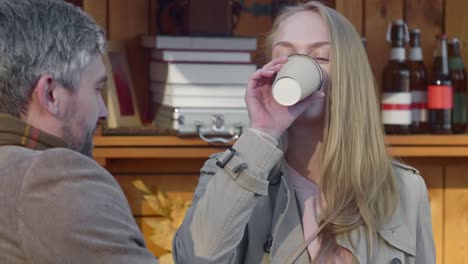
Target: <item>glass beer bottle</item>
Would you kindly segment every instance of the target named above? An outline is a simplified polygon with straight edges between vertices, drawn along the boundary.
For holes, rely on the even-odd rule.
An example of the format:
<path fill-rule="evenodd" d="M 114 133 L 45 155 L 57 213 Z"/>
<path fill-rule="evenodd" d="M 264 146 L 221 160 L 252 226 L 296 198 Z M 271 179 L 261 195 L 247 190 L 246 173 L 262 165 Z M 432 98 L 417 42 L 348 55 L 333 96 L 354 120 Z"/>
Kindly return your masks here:
<path fill-rule="evenodd" d="M 383 72 L 383 88 L 381 105 L 382 111 L 382 120 L 386 134 L 410 134 L 411 115 L 410 70 L 406 63 L 405 43 L 408 42 L 408 31 L 405 22 L 402 19 L 393 21 L 387 33 L 387 39 L 391 44 L 390 59 Z"/>
<path fill-rule="evenodd" d="M 449 50 L 448 54 L 449 56 L 449 74 L 453 85 L 454 93 L 454 99 L 452 124 L 452 128 L 454 133 L 464 133 L 466 129 L 467 123 L 467 93 L 466 72 L 461 55 L 460 57 L 459 40 L 455 37 L 449 44 Z"/>
<path fill-rule="evenodd" d="M 427 133 L 429 129 L 428 123 L 427 100 L 427 76 L 428 78 L 427 70 L 423 62 L 423 57 L 421 45 L 421 31 L 418 29 L 414 29 L 410 31 L 410 49 L 409 58 L 407 63 L 410 70 L 411 107 L 412 120 L 411 125 L 411 133 L 416 134 Z"/>
<path fill-rule="evenodd" d="M 434 56 L 433 68 L 431 82 L 428 88 L 428 106 L 430 130 L 433 134 L 452 134 L 452 119 L 453 97 L 453 86 L 449 74 L 447 50 L 447 40 L 445 34 L 442 34 L 437 37 L 437 43 Z"/>

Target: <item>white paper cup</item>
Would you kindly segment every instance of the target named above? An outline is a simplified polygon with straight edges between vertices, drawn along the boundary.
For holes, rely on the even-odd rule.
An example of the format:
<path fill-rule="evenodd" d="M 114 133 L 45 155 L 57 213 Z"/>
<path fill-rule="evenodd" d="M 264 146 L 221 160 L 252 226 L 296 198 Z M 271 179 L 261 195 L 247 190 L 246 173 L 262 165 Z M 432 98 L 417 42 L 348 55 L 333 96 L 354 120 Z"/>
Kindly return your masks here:
<path fill-rule="evenodd" d="M 309 96 L 314 92 L 320 89 L 323 83 L 323 74 L 319 63 L 309 56 L 305 55 L 294 54 L 289 56 L 288 60 L 278 72 L 272 87 L 273 98 L 281 105 L 290 106 L 295 104 L 305 98 Z"/>

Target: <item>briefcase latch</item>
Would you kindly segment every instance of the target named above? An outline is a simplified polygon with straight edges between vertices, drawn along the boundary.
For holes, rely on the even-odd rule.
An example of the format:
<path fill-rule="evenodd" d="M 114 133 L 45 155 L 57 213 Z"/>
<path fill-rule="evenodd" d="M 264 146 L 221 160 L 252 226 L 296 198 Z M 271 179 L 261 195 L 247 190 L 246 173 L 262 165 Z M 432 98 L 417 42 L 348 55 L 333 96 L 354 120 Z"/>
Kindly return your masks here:
<path fill-rule="evenodd" d="M 217 131 L 223 131 L 225 130 L 225 126 L 224 115 L 222 114 L 213 114 L 212 119 L 212 130 L 216 132 Z"/>

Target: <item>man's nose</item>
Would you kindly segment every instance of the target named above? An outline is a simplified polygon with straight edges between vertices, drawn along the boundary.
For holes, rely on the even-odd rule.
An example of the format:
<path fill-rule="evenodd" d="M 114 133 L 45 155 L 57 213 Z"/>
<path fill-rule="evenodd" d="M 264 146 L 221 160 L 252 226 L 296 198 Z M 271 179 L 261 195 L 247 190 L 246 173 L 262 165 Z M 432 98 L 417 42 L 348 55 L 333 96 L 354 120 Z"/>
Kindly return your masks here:
<path fill-rule="evenodd" d="M 102 97 L 101 95 L 99 105 L 99 120 L 106 121 L 109 115 L 109 114 L 108 110 L 106 106 Z"/>

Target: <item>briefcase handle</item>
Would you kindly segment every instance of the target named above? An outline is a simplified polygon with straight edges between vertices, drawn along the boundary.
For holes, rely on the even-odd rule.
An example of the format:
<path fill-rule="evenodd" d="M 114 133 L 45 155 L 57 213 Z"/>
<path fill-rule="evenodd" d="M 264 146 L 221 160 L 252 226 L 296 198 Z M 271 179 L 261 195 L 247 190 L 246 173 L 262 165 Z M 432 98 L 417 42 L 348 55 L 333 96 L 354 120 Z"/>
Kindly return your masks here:
<path fill-rule="evenodd" d="M 230 143 L 238 139 L 242 133 L 243 129 L 242 125 L 236 126 L 236 127 L 238 131 L 239 132 L 237 132 L 230 130 L 227 135 L 231 136 L 229 137 L 210 137 L 206 136 L 210 133 L 203 133 L 202 129 L 203 125 L 201 122 L 196 122 L 195 125 L 196 125 L 198 134 L 200 138 L 206 142 L 211 143 Z"/>

